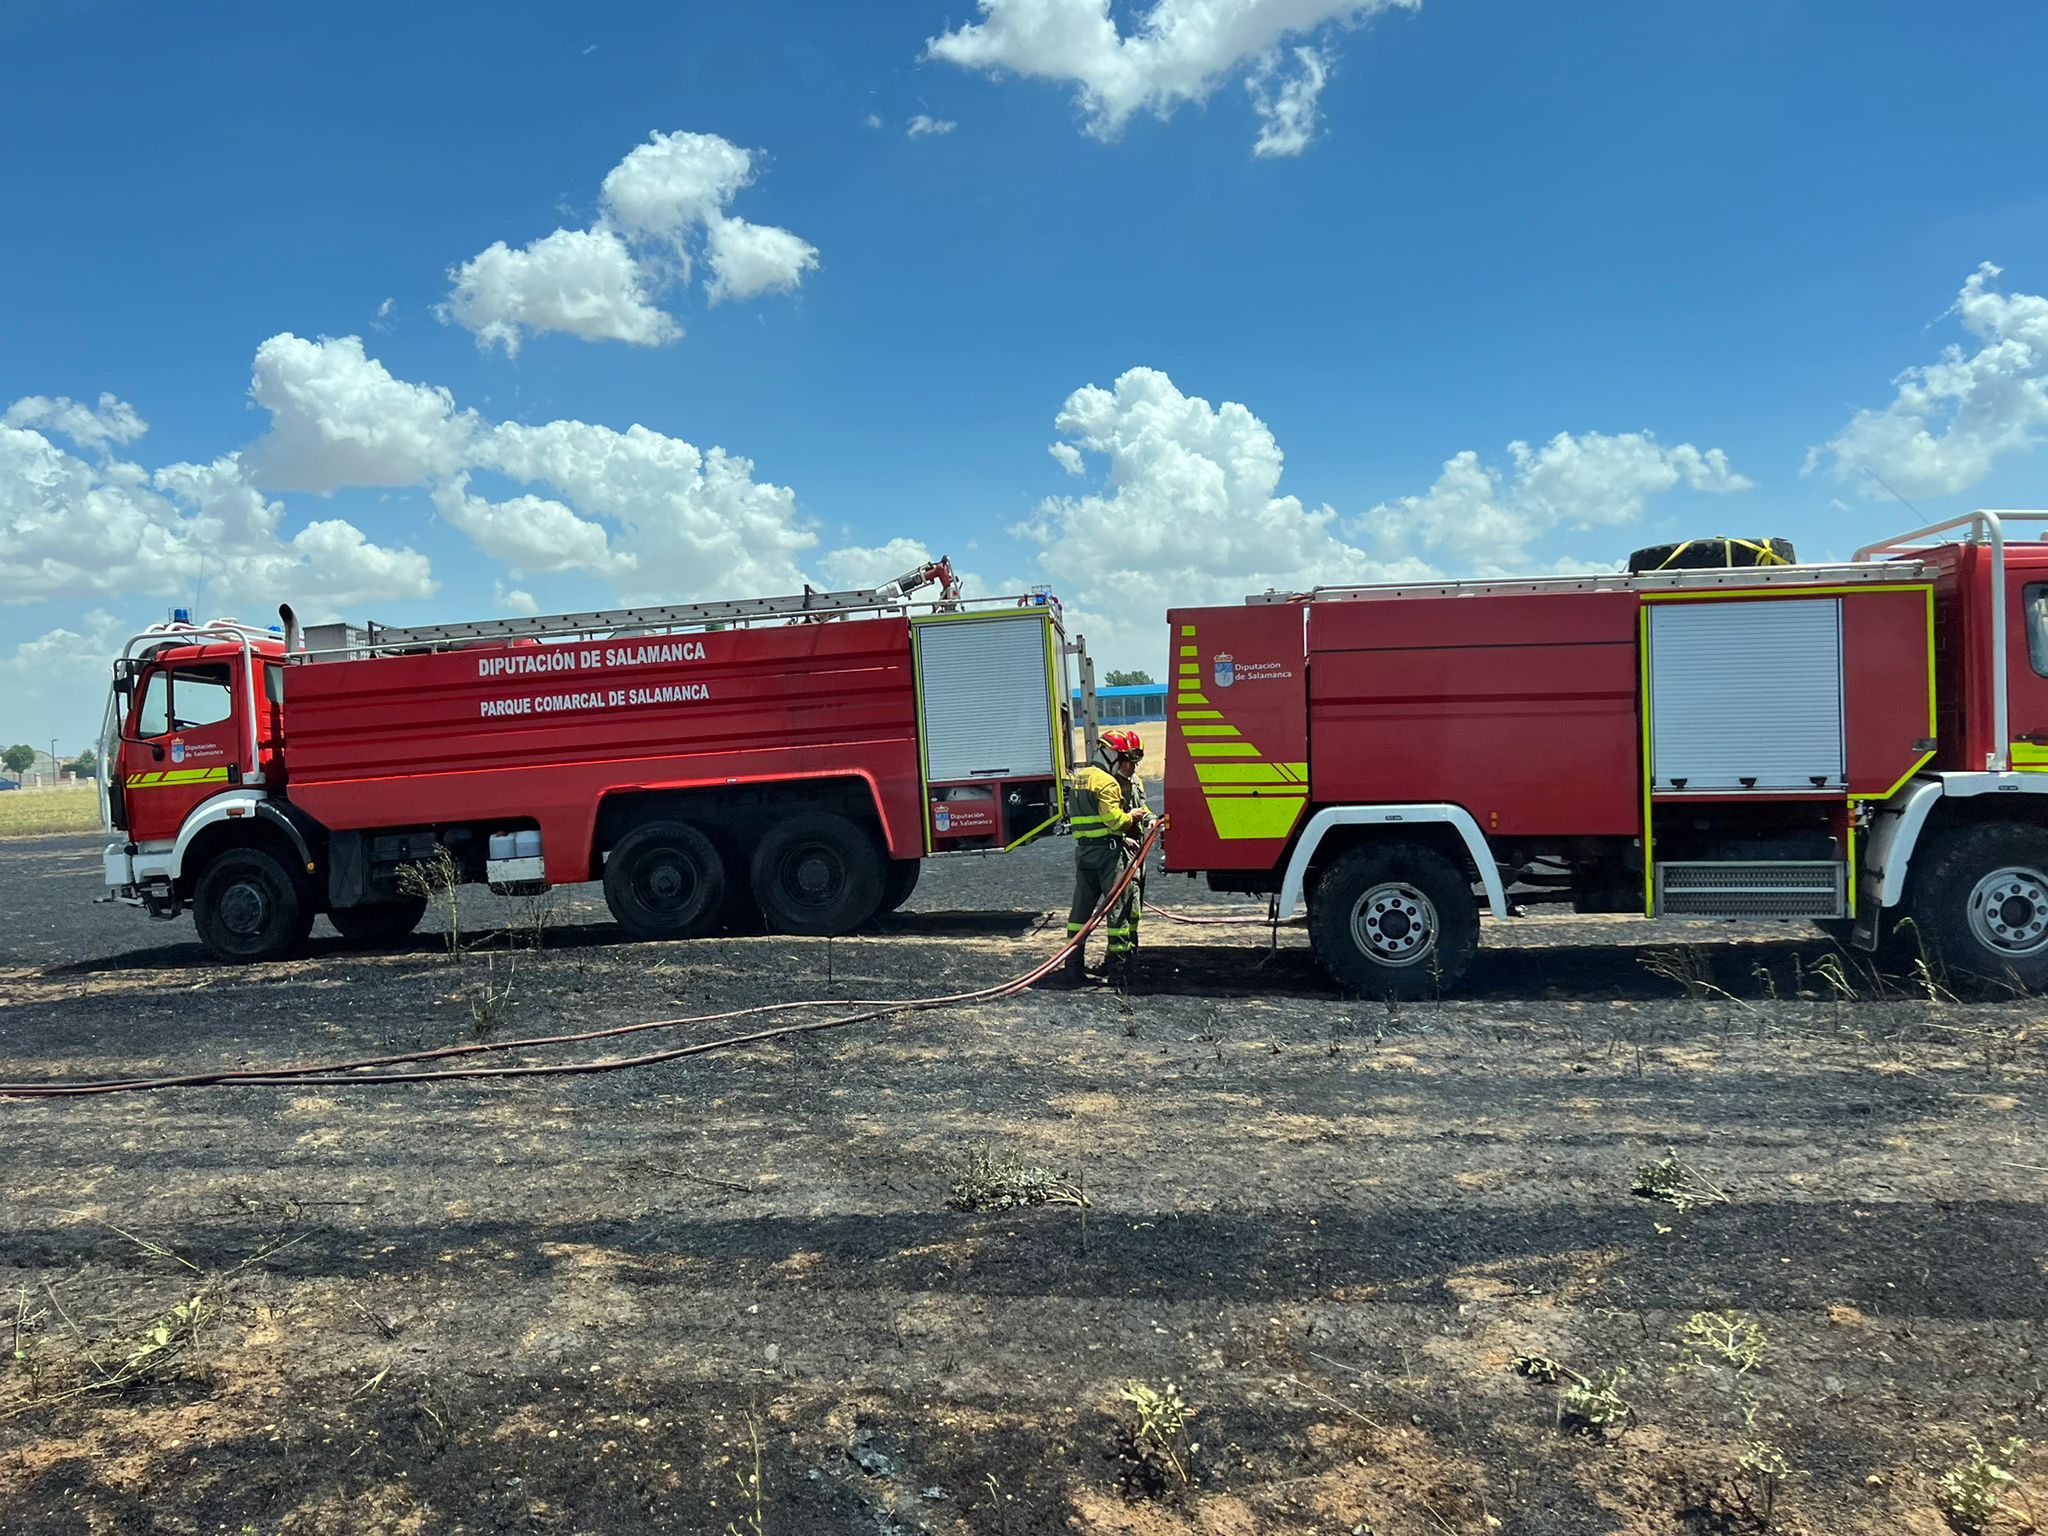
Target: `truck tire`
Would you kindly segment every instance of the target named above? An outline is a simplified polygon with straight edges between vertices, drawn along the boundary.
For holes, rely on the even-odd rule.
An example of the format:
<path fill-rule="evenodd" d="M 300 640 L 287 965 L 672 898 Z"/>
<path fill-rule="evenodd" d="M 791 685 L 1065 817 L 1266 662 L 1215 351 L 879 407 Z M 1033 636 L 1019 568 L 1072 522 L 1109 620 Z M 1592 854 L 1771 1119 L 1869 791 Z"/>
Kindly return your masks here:
<path fill-rule="evenodd" d="M 1630 574 L 1679 569 L 1742 568 L 1773 564 L 1796 564 L 1796 552 L 1791 542 L 1781 538 L 1744 539 L 1718 536 L 1712 538 L 1688 540 L 1656 545 L 1633 551 L 1627 560 Z"/>
<path fill-rule="evenodd" d="M 1322 875 L 1310 897 L 1308 927 L 1317 963 L 1345 990 L 1372 997 L 1418 999 L 1436 996 L 1460 981 L 1478 947 L 1478 906 L 1467 875 L 1442 854 L 1417 844 L 1366 844 L 1344 855 Z"/>
<path fill-rule="evenodd" d="M 710 839 L 696 827 L 681 821 L 652 821 L 637 827 L 623 836 L 604 860 L 603 885 L 607 904 L 616 920 L 635 938 L 651 940 L 687 939 L 701 936 L 716 927 L 724 907 L 727 882 L 724 862 Z"/>
<path fill-rule="evenodd" d="M 763 836 L 753 857 L 752 888 L 771 932 L 810 936 L 835 936 L 852 931 L 874 917 L 883 899 L 885 855 L 873 833 L 842 815 L 807 811 L 778 822 Z"/>
<path fill-rule="evenodd" d="M 1914 927 L 1898 934 L 1898 942 L 1911 954 L 1917 936 L 1935 980 L 1959 992 L 2036 992 L 2048 987 L 2048 829 L 2005 823 L 1960 828 L 1944 834 L 1915 854 L 1904 911 Z"/>
<path fill-rule="evenodd" d="M 309 932 L 314 914 L 290 868 L 278 857 L 263 848 L 241 847 L 223 852 L 204 869 L 196 884 L 193 901 L 195 925 L 200 941 L 214 957 L 230 965 L 280 959 L 300 947 Z"/>
<path fill-rule="evenodd" d="M 885 913 L 898 911 L 913 893 L 918 883 L 923 863 L 921 859 L 899 860 L 891 859 L 884 877 L 882 895 L 878 911 Z"/>
<path fill-rule="evenodd" d="M 423 918 L 427 904 L 424 898 L 414 897 L 330 911 L 327 915 L 331 924 L 344 939 L 355 944 L 374 946 L 394 944 L 410 936 Z"/>

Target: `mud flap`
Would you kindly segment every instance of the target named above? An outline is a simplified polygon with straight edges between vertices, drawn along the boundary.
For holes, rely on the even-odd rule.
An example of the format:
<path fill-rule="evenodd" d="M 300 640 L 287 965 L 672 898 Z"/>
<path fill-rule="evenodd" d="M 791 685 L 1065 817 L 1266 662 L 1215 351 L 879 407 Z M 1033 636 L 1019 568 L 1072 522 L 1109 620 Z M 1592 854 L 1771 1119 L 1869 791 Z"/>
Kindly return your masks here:
<path fill-rule="evenodd" d="M 1882 909 L 1865 903 L 1854 920 L 1850 933 L 1850 944 L 1854 949 L 1867 953 L 1874 952 L 1878 947 Z"/>

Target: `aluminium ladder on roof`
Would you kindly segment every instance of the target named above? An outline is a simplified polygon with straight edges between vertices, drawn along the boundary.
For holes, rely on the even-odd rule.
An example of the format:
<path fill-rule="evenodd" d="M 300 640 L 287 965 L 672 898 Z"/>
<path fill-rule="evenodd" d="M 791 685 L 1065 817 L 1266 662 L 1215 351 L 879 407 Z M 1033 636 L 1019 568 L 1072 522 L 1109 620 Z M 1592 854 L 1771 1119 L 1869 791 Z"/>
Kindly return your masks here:
<path fill-rule="evenodd" d="M 340 623 L 307 627 L 308 653 L 403 650 L 507 639 L 560 639 L 625 631 L 668 631 L 773 618 L 797 618 L 893 608 L 914 592 L 937 580 L 950 603 L 957 595 L 950 567 L 944 559 L 914 569 L 877 588 L 822 593 L 808 588 L 803 593 L 784 596 L 400 627 L 371 622 L 364 630 Z"/>

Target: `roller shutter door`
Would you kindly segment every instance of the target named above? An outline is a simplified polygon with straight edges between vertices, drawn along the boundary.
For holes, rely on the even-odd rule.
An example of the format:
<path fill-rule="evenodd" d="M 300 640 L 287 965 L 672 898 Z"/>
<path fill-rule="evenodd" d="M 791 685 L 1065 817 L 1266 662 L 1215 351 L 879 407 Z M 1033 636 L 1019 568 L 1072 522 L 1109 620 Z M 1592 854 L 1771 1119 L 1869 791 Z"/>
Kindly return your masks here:
<path fill-rule="evenodd" d="M 915 628 L 923 714 L 927 780 L 935 783 L 981 778 L 1049 776 L 1055 772 L 1045 619 L 1035 614 L 918 623 Z"/>
<path fill-rule="evenodd" d="M 1649 613 L 1653 780 L 1656 790 L 1805 790 L 1840 787 L 1845 783 L 1840 611 L 1839 599 L 1787 598 L 1770 600 L 1657 604 Z"/>

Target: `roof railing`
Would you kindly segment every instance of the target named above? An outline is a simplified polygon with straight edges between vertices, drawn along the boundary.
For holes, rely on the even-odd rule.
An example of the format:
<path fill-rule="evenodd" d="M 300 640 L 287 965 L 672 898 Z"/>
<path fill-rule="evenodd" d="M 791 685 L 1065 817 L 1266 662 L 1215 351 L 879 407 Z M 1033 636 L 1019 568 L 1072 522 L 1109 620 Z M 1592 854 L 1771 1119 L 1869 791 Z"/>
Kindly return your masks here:
<path fill-rule="evenodd" d="M 1837 584 L 1891 579 L 1852 562 L 1748 567 L 1709 567 L 1635 573 L 1608 571 L 1569 576 L 1504 577 L 1422 582 L 1399 582 L 1318 587 L 1302 592 L 1270 591 L 1245 597 L 1246 604 L 1278 604 L 1325 601 L 1379 601 L 1430 598 L 1610 591 Z"/>

